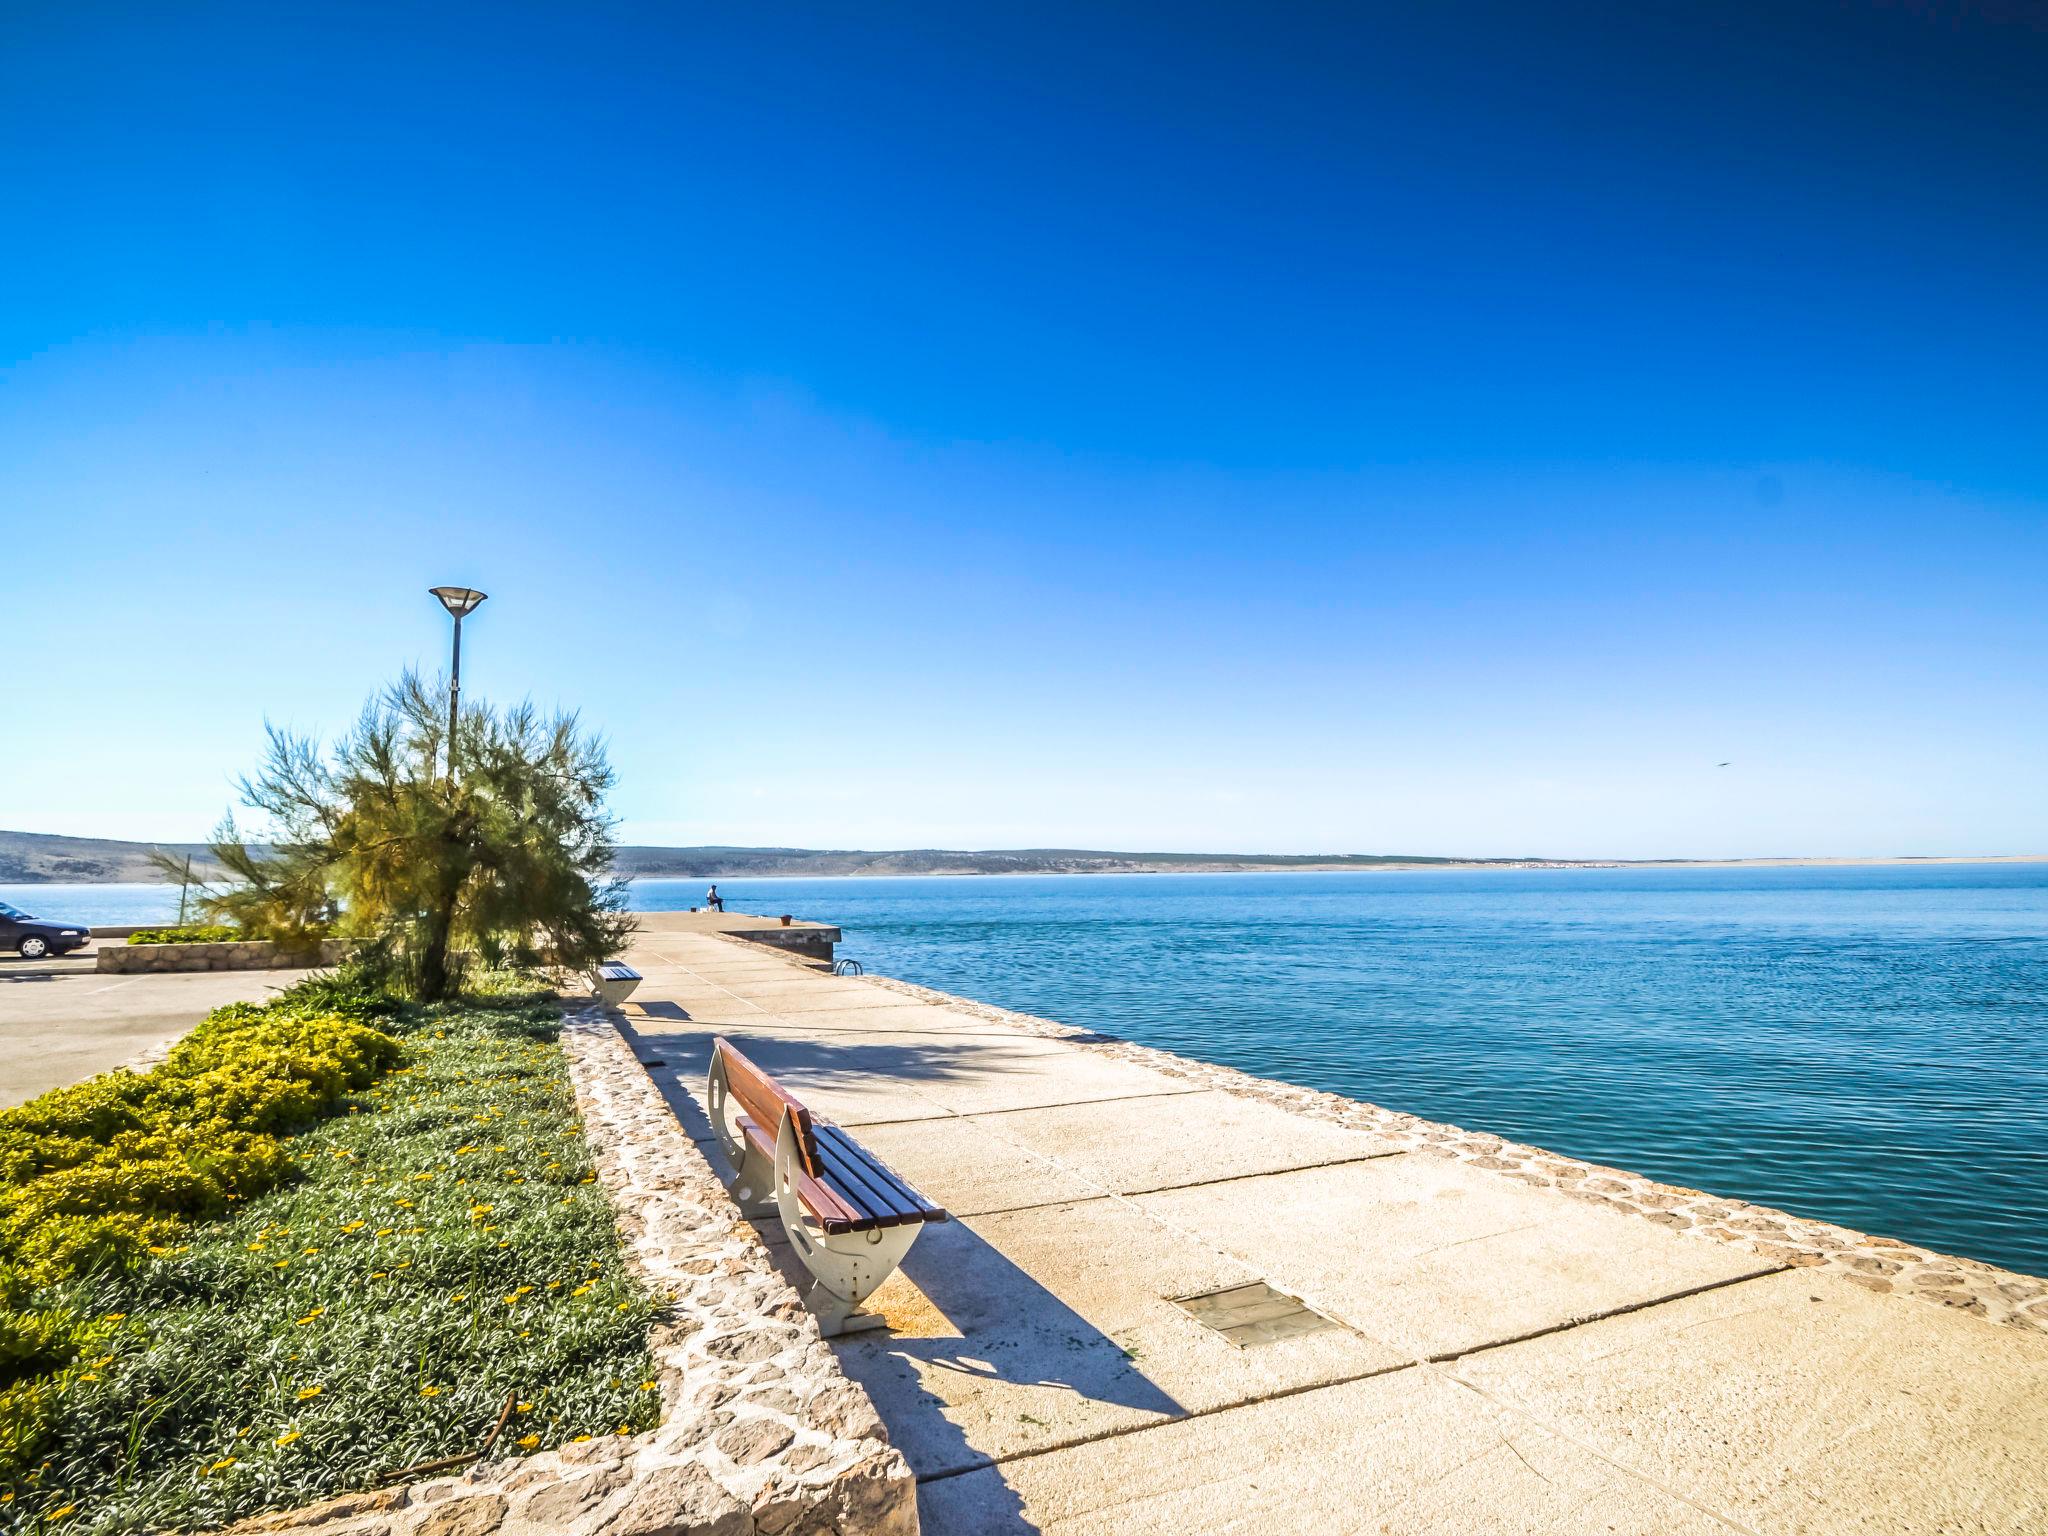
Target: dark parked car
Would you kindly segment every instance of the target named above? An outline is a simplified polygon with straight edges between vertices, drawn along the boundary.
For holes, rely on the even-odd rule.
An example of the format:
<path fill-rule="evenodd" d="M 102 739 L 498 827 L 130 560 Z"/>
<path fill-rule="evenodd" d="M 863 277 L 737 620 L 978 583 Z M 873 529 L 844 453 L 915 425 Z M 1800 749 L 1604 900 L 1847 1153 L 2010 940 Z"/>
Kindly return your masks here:
<path fill-rule="evenodd" d="M 38 959 L 83 947 L 91 941 L 91 930 L 81 924 L 69 924 L 36 918 L 0 901 L 0 950 L 15 949 L 26 959 Z"/>

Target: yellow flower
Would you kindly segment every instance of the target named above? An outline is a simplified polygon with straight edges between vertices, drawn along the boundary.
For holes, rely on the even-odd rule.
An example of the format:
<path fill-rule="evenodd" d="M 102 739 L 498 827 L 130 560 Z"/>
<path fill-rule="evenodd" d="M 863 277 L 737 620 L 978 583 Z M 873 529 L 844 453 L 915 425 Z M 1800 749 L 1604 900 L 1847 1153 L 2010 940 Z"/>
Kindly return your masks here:
<path fill-rule="evenodd" d="M 204 1469 L 204 1475 L 211 1475 L 216 1472 L 222 1471 L 236 1463 L 236 1457 L 224 1457 L 215 1461 Z"/>
<path fill-rule="evenodd" d="M 274 1262 L 273 1268 L 280 1269 L 288 1267 L 291 1261 L 288 1259 Z"/>
<path fill-rule="evenodd" d="M 297 1400 L 303 1402 L 321 1395 L 325 1388 L 320 1384 L 315 1384 L 300 1389 L 297 1395 Z"/>
<path fill-rule="evenodd" d="M 324 1313 L 324 1307 L 316 1307 L 307 1314 L 295 1320 L 296 1325 L 303 1326 L 310 1324 Z"/>
<path fill-rule="evenodd" d="M 280 1447 L 288 1445 L 301 1437 L 301 1432 L 295 1429 L 288 1431 L 277 1437 L 274 1443 Z"/>
<path fill-rule="evenodd" d="M 456 1293 L 449 1298 L 451 1303 L 458 1303 L 467 1299 L 468 1293 L 464 1292 L 462 1293 Z"/>
<path fill-rule="evenodd" d="M 584 1434 L 573 1436 L 574 1443 L 582 1443 L 590 1440 L 591 1436 Z"/>
<path fill-rule="evenodd" d="M 538 1446 L 541 1438 L 536 1434 L 529 1434 L 520 1438 L 516 1443 L 521 1447 L 527 1449 L 532 1449 Z"/>
<path fill-rule="evenodd" d="M 630 1303 L 626 1302 L 622 1302 L 617 1306 L 616 1310 L 621 1311 L 625 1311 L 630 1310 Z"/>
<path fill-rule="evenodd" d="M 307 1255 L 316 1255 L 322 1251 L 317 1247 L 308 1247 L 302 1251 Z"/>
<path fill-rule="evenodd" d="M 571 1298 L 583 1296 L 594 1287 L 594 1281 L 587 1281 L 570 1291 Z"/>
<path fill-rule="evenodd" d="M 343 1224 L 340 1230 L 345 1233 L 351 1233 L 367 1225 L 366 1221 L 359 1219 Z"/>
<path fill-rule="evenodd" d="M 494 1208 L 491 1204 L 478 1203 L 469 1208 L 469 1215 L 472 1220 L 480 1220 L 483 1216 L 491 1213 Z"/>
<path fill-rule="evenodd" d="M 114 1322 L 125 1320 L 127 1314 L 123 1312 L 104 1314 L 103 1321 Z"/>
<path fill-rule="evenodd" d="M 397 1206 L 405 1208 L 410 1208 L 413 1202 L 408 1199 L 400 1199 L 395 1202 Z"/>
<path fill-rule="evenodd" d="M 430 1398 L 440 1395 L 442 1389 L 437 1386 L 428 1385 L 430 1386 L 423 1386 L 420 1390 L 420 1395 Z"/>
<path fill-rule="evenodd" d="M 523 1414 L 530 1413 L 534 1406 L 532 1402 L 528 1401 L 523 1401 L 516 1404 L 516 1412 Z"/>
<path fill-rule="evenodd" d="M 657 1390 L 658 1382 L 654 1380 L 643 1381 L 639 1389 L 644 1392 Z"/>
<path fill-rule="evenodd" d="M 46 1518 L 50 1520 L 55 1520 L 65 1518 L 73 1514 L 76 1509 L 75 1504 L 67 1504 L 50 1513 Z M 10 1492 L 6 1497 L 10 1502 L 13 1496 Z"/>
<path fill-rule="evenodd" d="M 395 1234 L 396 1228 L 386 1227 L 379 1230 L 375 1235 L 380 1237 Z"/>

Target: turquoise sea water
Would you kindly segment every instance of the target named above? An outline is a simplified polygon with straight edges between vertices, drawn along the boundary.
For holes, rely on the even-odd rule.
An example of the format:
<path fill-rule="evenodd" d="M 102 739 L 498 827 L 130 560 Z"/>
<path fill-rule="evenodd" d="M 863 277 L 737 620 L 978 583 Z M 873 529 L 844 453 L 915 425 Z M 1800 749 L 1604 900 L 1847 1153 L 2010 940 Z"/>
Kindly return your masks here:
<path fill-rule="evenodd" d="M 1272 1076 L 2038 1274 L 2048 1274 L 2048 864 L 1880 867 L 720 881 L 734 910 L 796 914 L 843 925 L 845 953 L 886 974 Z M 639 881 L 634 904 L 657 910 L 699 902 L 705 881 Z"/>
<path fill-rule="evenodd" d="M 734 910 L 801 915 L 842 925 L 846 953 L 874 970 L 1218 1062 L 2039 1274 L 2048 1273 L 2048 865 L 1932 865 L 1908 867 L 720 881 Z M 0 901 L 88 921 L 153 920 L 175 911 L 175 892 L 158 887 L 0 887 Z M 706 881 L 637 881 L 633 904 L 658 911 L 701 901 Z"/>

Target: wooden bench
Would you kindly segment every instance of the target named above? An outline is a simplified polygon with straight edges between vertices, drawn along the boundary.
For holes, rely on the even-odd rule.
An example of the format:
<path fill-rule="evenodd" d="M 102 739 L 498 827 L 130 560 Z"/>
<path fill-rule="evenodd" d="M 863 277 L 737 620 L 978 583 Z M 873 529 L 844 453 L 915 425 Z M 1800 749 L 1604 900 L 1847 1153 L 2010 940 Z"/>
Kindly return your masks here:
<path fill-rule="evenodd" d="M 620 962 L 609 962 L 599 966 L 593 974 L 593 987 L 598 997 L 609 1007 L 620 1007 L 637 988 L 642 980 L 641 973 Z"/>
<path fill-rule="evenodd" d="M 707 1103 L 715 1134 L 734 1172 L 727 1189 L 750 1219 L 777 1213 L 793 1247 L 815 1280 L 804 1297 L 827 1337 L 882 1324 L 883 1319 L 858 1307 L 899 1264 L 924 1223 L 947 1220 L 947 1212 L 927 1200 L 837 1126 L 818 1117 L 722 1037 L 715 1040 L 707 1083 Z"/>

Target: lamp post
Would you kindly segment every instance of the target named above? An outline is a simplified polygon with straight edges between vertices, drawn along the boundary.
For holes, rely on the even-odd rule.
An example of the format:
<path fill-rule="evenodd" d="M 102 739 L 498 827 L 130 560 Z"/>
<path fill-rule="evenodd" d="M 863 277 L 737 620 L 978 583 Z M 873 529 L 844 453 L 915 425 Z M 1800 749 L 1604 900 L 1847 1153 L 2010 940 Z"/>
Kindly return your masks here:
<path fill-rule="evenodd" d="M 442 586 L 430 589 L 430 593 L 440 601 L 454 620 L 454 633 L 451 671 L 448 746 L 448 776 L 452 785 L 455 777 L 455 742 L 459 713 L 459 675 L 462 620 L 486 599 L 487 593 L 463 587 Z"/>

